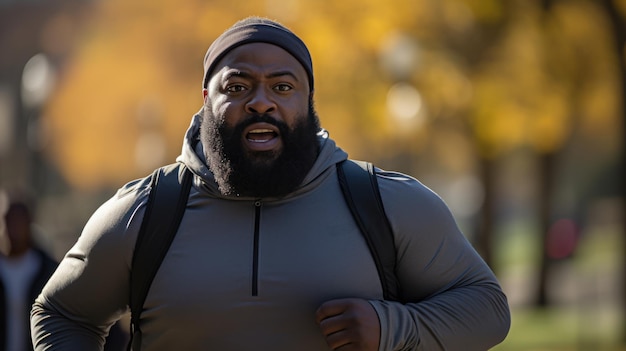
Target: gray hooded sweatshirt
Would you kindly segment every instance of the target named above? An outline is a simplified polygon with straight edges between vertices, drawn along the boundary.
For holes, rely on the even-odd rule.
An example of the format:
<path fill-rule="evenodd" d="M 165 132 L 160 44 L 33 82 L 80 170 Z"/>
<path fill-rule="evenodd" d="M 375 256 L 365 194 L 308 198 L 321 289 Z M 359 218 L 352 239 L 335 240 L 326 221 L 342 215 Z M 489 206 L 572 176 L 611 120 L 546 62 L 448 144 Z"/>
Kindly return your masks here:
<path fill-rule="evenodd" d="M 377 270 L 366 243 L 343 198 L 336 175 L 336 164 L 348 157 L 323 130 L 319 135 L 321 151 L 313 167 L 297 190 L 282 198 L 246 198 L 222 195 L 206 165 L 200 143 L 194 150 L 191 143 L 198 137 L 200 117 L 195 115 L 187 132 L 180 160 L 195 174 L 186 210 L 178 232 L 154 280 L 144 305 L 141 321 L 143 351 L 196 350 L 257 350 L 314 351 L 329 350 L 315 320 L 315 310 L 326 300 L 349 297 L 366 298 L 375 309 L 381 323 L 380 350 L 486 350 L 503 340 L 509 330 L 510 314 L 506 298 L 492 272 L 460 232 L 449 210 L 438 196 L 415 179 L 403 174 L 377 169 L 382 200 L 393 230 L 397 254 L 397 274 L 406 303 L 384 301 Z M 68 252 L 34 304 L 31 320 L 35 350 L 101 350 L 110 326 L 128 311 L 129 279 L 133 250 L 150 189 L 148 177 L 127 184 L 93 214 L 76 243 Z"/>

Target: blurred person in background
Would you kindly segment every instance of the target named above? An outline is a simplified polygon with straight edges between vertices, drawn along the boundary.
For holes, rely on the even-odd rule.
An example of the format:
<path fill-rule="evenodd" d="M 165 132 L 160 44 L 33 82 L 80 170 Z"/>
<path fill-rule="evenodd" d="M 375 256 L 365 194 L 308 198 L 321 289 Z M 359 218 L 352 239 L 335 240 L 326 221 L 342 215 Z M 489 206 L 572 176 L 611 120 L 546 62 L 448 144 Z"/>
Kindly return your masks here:
<path fill-rule="evenodd" d="M 185 166 L 177 172 L 192 172 L 191 189 L 179 229 L 148 291 L 139 323 L 142 332 L 133 347 L 147 351 L 192 350 L 341 350 L 377 351 L 382 350 L 486 350 L 504 339 L 511 323 L 507 300 L 494 274 L 463 236 L 442 199 L 411 176 L 376 168 L 376 176 L 387 218 L 391 224 L 397 257 L 395 269 L 401 292 L 401 300 L 386 299 L 375 261 L 341 193 L 336 166 L 349 158 L 320 126 L 313 104 L 313 68 L 308 48 L 294 33 L 275 21 L 253 17 L 238 22 L 215 40 L 205 55 L 202 93 L 204 105 L 192 118 L 178 162 Z M 36 350 L 101 350 L 109 327 L 129 310 L 130 283 L 135 245 L 152 189 L 151 176 L 128 183 L 92 215 L 75 245 L 71 248 L 33 306 L 31 324 Z"/>
<path fill-rule="evenodd" d="M 0 227 L 0 240 L 3 244 L 0 253 L 0 296 L 2 303 L 0 307 L 0 351 L 22 351 L 33 350 L 30 329 L 30 313 L 33 303 L 56 268 L 58 264 L 43 248 L 37 245 L 33 231 L 33 215 L 31 203 L 22 196 L 11 195 L 3 220 L 4 225 Z M 128 337 L 126 333 L 120 325 L 116 323 L 107 338 L 105 351 L 119 351 L 124 350 Z"/>
<path fill-rule="evenodd" d="M 0 229 L 6 246 L 0 254 L 0 296 L 2 303 L 0 307 L 0 351 L 24 351 L 33 349 L 30 333 L 29 318 L 31 307 L 35 299 L 57 266 L 57 262 L 35 244 L 32 229 L 32 213 L 27 201 L 16 198 L 11 198 L 5 213 L 3 212 L 4 230 Z"/>

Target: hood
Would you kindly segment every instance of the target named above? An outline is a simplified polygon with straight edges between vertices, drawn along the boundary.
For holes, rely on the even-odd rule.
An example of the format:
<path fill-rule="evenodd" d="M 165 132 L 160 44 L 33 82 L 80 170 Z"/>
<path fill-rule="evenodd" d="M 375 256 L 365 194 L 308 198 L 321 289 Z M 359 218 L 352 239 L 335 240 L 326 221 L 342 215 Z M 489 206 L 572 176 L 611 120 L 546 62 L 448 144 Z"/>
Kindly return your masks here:
<path fill-rule="evenodd" d="M 183 163 L 197 176 L 201 178 L 204 184 L 200 185 L 201 190 L 209 193 L 215 197 L 226 198 L 234 200 L 251 200 L 249 198 L 232 195 L 227 196 L 220 193 L 212 173 L 206 163 L 202 144 L 199 136 L 201 116 L 200 111 L 193 116 L 184 138 L 181 155 L 176 160 Z M 318 140 L 320 144 L 320 152 L 314 164 L 309 172 L 305 177 L 300 187 L 290 194 L 281 198 L 287 198 L 295 196 L 314 187 L 323 179 L 322 175 L 326 174 L 334 168 L 336 164 L 348 158 L 347 153 L 338 147 L 334 141 L 329 137 L 329 133 L 322 129 L 318 134 Z"/>

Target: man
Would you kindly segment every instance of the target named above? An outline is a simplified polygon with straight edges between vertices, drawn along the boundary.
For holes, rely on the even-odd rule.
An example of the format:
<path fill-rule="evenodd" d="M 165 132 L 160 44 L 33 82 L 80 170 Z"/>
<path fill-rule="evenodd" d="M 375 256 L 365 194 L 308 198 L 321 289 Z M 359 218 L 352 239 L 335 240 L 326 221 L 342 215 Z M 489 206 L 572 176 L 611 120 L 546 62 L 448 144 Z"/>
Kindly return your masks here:
<path fill-rule="evenodd" d="M 45 283 L 57 267 L 57 263 L 46 253 L 35 245 L 32 235 L 32 217 L 30 209 L 26 202 L 18 199 L 11 199 L 7 210 L 3 217 L 4 231 L 0 230 L 0 234 L 8 244 L 7 250 L 0 253 L 0 351 L 21 351 L 32 350 L 32 344 L 29 325 L 29 312 L 35 299 L 41 291 Z"/>
<path fill-rule="evenodd" d="M 374 261 L 340 191 L 335 165 L 348 157 L 320 127 L 313 105 L 314 80 L 311 58 L 305 45 L 296 35 L 278 23 L 260 18 L 247 18 L 227 30 L 210 46 L 204 59 L 203 108 L 192 119 L 179 160 L 194 173 L 193 185 L 179 230 L 152 283 L 141 315 L 142 347 L 144 351 L 163 350 L 485 350 L 505 339 L 511 318 L 506 298 L 493 274 L 463 236 L 440 198 L 413 178 L 397 173 L 376 170 L 384 207 L 393 230 L 397 256 L 397 273 L 405 302 L 385 301 Z M 127 311 L 132 254 L 150 190 L 148 177 L 128 184 L 92 215 L 76 245 L 71 249 L 33 307 L 31 321 L 36 350 L 99 350 L 110 325 Z"/>

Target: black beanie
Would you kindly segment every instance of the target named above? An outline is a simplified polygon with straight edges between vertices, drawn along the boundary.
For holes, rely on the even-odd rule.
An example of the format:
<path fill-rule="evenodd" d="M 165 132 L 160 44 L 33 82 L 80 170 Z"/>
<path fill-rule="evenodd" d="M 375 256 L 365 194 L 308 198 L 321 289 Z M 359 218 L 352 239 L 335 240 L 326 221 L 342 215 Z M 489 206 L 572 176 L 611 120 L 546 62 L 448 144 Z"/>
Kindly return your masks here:
<path fill-rule="evenodd" d="M 310 91 L 314 90 L 312 60 L 309 52 L 304 42 L 291 31 L 282 25 L 274 21 L 268 19 L 257 17 L 250 17 L 236 23 L 217 38 L 211 45 L 207 51 L 204 58 L 204 71 L 203 88 L 207 88 L 209 79 L 216 64 L 222 58 L 230 51 L 239 46 L 249 43 L 259 42 L 272 44 L 280 47 L 288 52 L 302 64 L 308 76 Z"/>

